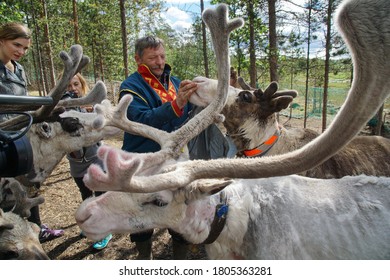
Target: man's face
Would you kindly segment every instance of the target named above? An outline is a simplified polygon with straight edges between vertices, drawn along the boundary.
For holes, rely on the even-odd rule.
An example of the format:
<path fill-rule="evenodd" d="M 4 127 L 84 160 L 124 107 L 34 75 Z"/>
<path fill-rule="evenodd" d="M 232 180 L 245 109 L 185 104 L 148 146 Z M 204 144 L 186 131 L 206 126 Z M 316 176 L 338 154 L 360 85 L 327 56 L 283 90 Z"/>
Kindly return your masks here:
<path fill-rule="evenodd" d="M 143 64 L 145 64 L 157 78 L 160 78 L 163 72 L 165 64 L 165 51 L 164 47 L 160 45 L 156 48 L 146 48 L 143 53 L 142 57 L 141 57 L 136 54 L 135 57 L 136 62 L 138 65 Z"/>

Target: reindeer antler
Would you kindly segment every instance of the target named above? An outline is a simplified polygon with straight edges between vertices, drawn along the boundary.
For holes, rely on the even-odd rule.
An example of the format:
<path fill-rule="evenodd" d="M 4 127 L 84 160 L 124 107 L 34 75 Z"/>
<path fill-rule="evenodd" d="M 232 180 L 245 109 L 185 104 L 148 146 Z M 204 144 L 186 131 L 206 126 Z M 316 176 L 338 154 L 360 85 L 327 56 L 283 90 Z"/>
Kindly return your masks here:
<path fill-rule="evenodd" d="M 87 105 L 93 105 L 101 103 L 101 102 L 107 98 L 107 89 L 105 85 L 102 81 L 98 81 L 89 93 L 84 96 L 80 98 L 73 98 L 69 99 L 61 100 L 58 102 L 57 106 L 67 107 L 71 107 Z"/>
<path fill-rule="evenodd" d="M 31 113 L 34 119 L 34 123 L 44 121 L 46 117 L 50 115 L 57 105 L 66 89 L 70 81 L 76 73 L 80 71 L 84 66 L 88 64 L 90 60 L 87 56 L 83 55 L 82 48 L 80 45 L 73 45 L 70 49 L 69 53 L 64 51 L 60 52 L 60 57 L 62 60 L 64 65 L 64 69 L 63 74 L 60 80 L 52 90 L 50 91 L 49 96 L 52 98 L 53 102 L 52 104 L 42 106 L 37 110 Z M 25 127 L 28 123 L 28 119 L 24 116 L 21 116 L 11 119 L 0 124 L 0 128 L 4 129 L 9 129 L 11 128 L 15 130 Z"/>
<path fill-rule="evenodd" d="M 214 122 L 223 120 L 223 116 L 219 114 L 225 104 L 229 85 L 230 70 L 230 64 L 228 59 L 220 59 L 228 57 L 229 35 L 233 30 L 243 25 L 243 19 L 238 19 L 228 20 L 228 9 L 226 5 L 220 4 L 215 10 L 209 9 L 204 11 L 203 18 L 210 30 L 217 58 L 217 62 L 219 77 L 218 89 L 219 95 L 210 105 L 179 129 L 170 133 L 139 123 L 133 122 L 127 119 L 126 114 L 127 109 L 132 99 L 131 95 L 125 95 L 121 100 L 117 107 L 113 108 L 109 102 L 105 102 L 101 105 L 96 105 L 95 109 L 99 116 L 95 123 L 95 128 L 100 129 L 106 126 L 115 126 L 129 133 L 138 135 L 149 138 L 160 144 L 161 150 L 155 153 L 141 154 L 134 155 L 142 162 L 143 172 L 146 167 L 149 170 L 156 166 L 161 167 L 161 163 L 165 163 L 171 159 L 177 159 L 182 153 L 189 140 L 190 140 Z"/>
<path fill-rule="evenodd" d="M 390 56 L 390 29 L 388 24 L 382 24 L 390 20 L 384 15 L 390 13 L 390 7 L 386 1 L 369 2 L 362 0 L 350 0 L 343 3 L 337 14 L 338 25 L 351 51 L 354 64 L 354 80 L 346 102 L 329 128 L 317 139 L 300 149 L 284 155 L 252 159 L 224 159 L 205 161 L 190 161 L 176 164 L 176 169 L 168 173 L 144 177 L 134 176 L 122 190 L 129 191 L 154 191 L 169 188 L 175 188 L 183 186 L 195 180 L 203 178 L 219 178 L 223 177 L 236 178 L 256 178 L 287 175 L 299 173 L 319 164 L 333 155 L 356 135 L 389 95 L 390 91 L 390 61 L 382 59 Z M 94 175 L 91 171 L 90 178 Z M 100 189 L 97 185 L 95 189 Z"/>
<path fill-rule="evenodd" d="M 166 173 L 149 176 L 140 176 L 136 173 L 139 166 L 138 159 L 135 155 L 130 155 L 126 159 L 115 157 L 107 148 L 102 153 L 109 165 L 111 171 L 105 174 L 95 168 L 90 169 L 85 180 L 90 188 L 96 190 L 110 190 L 108 181 L 114 177 L 116 182 L 122 182 L 114 189 L 135 192 L 152 192 L 164 189 L 182 187 L 196 180 L 204 178 L 257 178 L 288 175 L 305 171 L 321 163 L 333 155 L 354 137 L 383 103 L 390 93 L 390 60 L 384 60 L 383 57 L 390 57 L 390 20 L 387 16 L 390 12 L 390 6 L 387 1 L 346 0 L 340 7 L 337 13 L 337 22 L 340 30 L 352 54 L 354 66 L 354 76 L 353 83 L 345 103 L 328 129 L 312 142 L 300 149 L 284 155 L 269 157 L 246 159 L 223 159 L 204 161 L 193 161 L 181 162 L 169 168 Z M 219 72 L 221 80 L 229 84 L 225 77 L 228 77 L 228 67 Z M 126 175 L 123 167 L 127 168 L 130 175 Z M 219 58 L 228 60 L 227 56 Z M 119 176 L 123 176 L 121 181 Z"/>
<path fill-rule="evenodd" d="M 193 118 L 184 126 L 175 132 L 177 141 L 180 143 L 180 148 L 184 147 L 188 141 L 196 136 L 214 122 L 221 122 L 224 118 L 219 114 L 225 105 L 229 86 L 230 72 L 229 49 L 229 41 L 230 33 L 244 24 L 243 20 L 239 18 L 228 20 L 228 6 L 224 4 L 220 4 L 214 9 L 206 9 L 203 13 L 202 17 L 210 31 L 216 57 L 216 61 L 218 72 L 218 83 L 217 90 L 219 93 L 216 99 L 212 102 L 203 110 Z"/>
<path fill-rule="evenodd" d="M 21 184 L 13 178 L 2 178 L 1 190 L 0 195 L 1 193 L 2 198 L 9 189 L 14 196 L 13 206 L 11 211 L 18 215 L 22 217 L 29 217 L 31 214 L 30 210 L 31 208 L 40 204 L 44 202 L 44 198 L 42 196 L 38 196 L 33 198 L 29 198 L 25 190 Z"/>

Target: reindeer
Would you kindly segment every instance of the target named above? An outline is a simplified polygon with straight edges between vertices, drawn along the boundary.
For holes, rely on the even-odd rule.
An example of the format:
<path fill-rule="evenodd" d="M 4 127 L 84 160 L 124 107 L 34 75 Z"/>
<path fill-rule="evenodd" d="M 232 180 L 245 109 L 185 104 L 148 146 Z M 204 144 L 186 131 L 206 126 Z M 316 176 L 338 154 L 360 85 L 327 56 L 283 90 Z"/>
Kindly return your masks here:
<path fill-rule="evenodd" d="M 58 116 L 69 107 L 91 105 L 96 104 L 107 98 L 107 91 L 103 82 L 99 81 L 90 92 L 84 97 L 77 99 L 60 100 L 68 85 L 73 76 L 83 68 L 89 62 L 89 58 L 83 54 L 81 45 L 73 45 L 68 53 L 61 51 L 60 56 L 64 65 L 63 75 L 54 88 L 50 91 L 49 96 L 54 102 L 49 105 L 44 105 L 38 108 L 33 105 L 15 105 L 11 106 L 7 105 L 0 105 L 0 110 L 6 112 L 10 110 L 15 111 L 21 110 L 26 111 L 30 111 L 33 123 L 27 133 L 33 152 L 33 167 L 30 173 L 25 176 L 20 176 L 16 178 L 26 186 L 36 182 L 43 182 L 51 173 L 67 152 L 68 153 L 80 149 L 85 146 L 91 145 L 105 138 L 113 136 L 120 131 L 112 128 L 98 131 L 84 125 L 84 121 L 93 120 L 96 116 L 92 113 L 84 114 L 81 119 L 72 116 L 64 118 Z M 20 116 L 1 123 L 0 129 L 15 130 L 25 127 L 29 120 L 24 116 Z"/>
<path fill-rule="evenodd" d="M 51 173 L 66 153 L 74 151 L 97 142 L 120 131 L 111 129 L 98 131 L 89 129 L 83 125 L 83 119 L 94 119 L 93 114 L 85 114 L 82 121 L 74 117 L 62 118 L 58 115 L 68 107 L 88 105 L 95 104 L 106 98 L 106 88 L 103 82 L 98 82 L 88 95 L 82 98 L 67 100 L 60 100 L 73 76 L 89 62 L 89 58 L 83 55 L 81 46 L 77 45 L 71 47 L 69 54 L 61 51 L 60 56 L 64 64 L 64 73 L 61 79 L 49 94 L 52 104 L 38 107 L 33 105 L 0 105 L 0 110 L 4 112 L 15 111 L 28 111 L 31 115 L 31 121 L 23 115 L 1 122 L 0 128 L 6 130 L 17 130 L 23 128 L 28 130 L 27 135 L 33 151 L 33 166 L 31 171 L 25 175 L 18 176 L 14 179 L 19 180 L 18 186 L 25 188 L 24 194 L 28 192 L 29 196 L 35 196 L 34 183 L 43 182 Z M 41 258 L 48 258 L 44 253 L 38 239 L 39 227 L 10 212 L 2 213 L 1 223 L 5 225 L 1 227 L 0 252 L 2 258 L 16 258 L 20 259 Z M 18 205 L 17 199 L 13 198 L 9 201 L 9 194 L 2 202 L 4 208 L 7 204 Z M 8 182 L 14 178 L 2 178 Z M 21 217 L 31 216 L 25 214 Z M 38 252 L 35 256 L 34 250 Z M 30 121 L 32 125 L 27 125 Z"/>
<path fill-rule="evenodd" d="M 225 5 L 204 12 L 203 18 L 210 30 L 215 47 L 219 77 L 217 96 L 208 106 L 182 128 L 170 134 L 129 121 L 124 114 L 132 96 L 123 98 L 115 109 L 107 103 L 96 107 L 101 115 L 94 123 L 96 127 L 113 126 L 153 139 L 162 146 L 162 151 L 150 154 L 134 154 L 107 147 L 101 147 L 98 154 L 106 163 L 106 171 L 97 166 L 91 166 L 85 179 L 86 184 L 93 190 L 112 190 L 97 198 L 90 198 L 82 203 L 76 213 L 76 221 L 89 238 L 97 240 L 111 232 L 135 232 L 157 227 L 171 227 L 190 241 L 197 243 L 210 243 L 206 248 L 210 258 L 285 259 L 388 259 L 390 255 L 390 224 L 389 177 L 357 176 L 323 180 L 292 175 L 306 170 L 323 162 L 336 153 L 356 135 L 389 95 L 390 83 L 389 79 L 390 65 L 382 58 L 390 56 L 389 18 L 390 6 L 386 0 L 346 0 L 340 6 L 337 15 L 338 26 L 352 54 L 355 76 L 347 100 L 334 121 L 325 132 L 303 147 L 288 153 L 271 157 L 184 161 L 180 162 L 183 147 L 195 135 L 215 120 L 222 122 L 223 118 L 219 113 L 223 109 L 227 96 L 229 81 L 228 48 L 227 39 L 231 30 L 239 25 L 239 20 L 227 21 L 227 9 Z"/>
<path fill-rule="evenodd" d="M 276 113 L 288 107 L 292 100 L 297 96 L 297 92 L 288 90 L 277 92 L 278 86 L 276 82 L 271 83 L 264 92 L 260 89 L 250 88 L 240 77 L 238 80 L 242 89 L 229 87 L 227 102 L 222 111 L 225 117 L 223 127 L 234 142 L 237 149 L 237 156 L 243 157 L 270 156 L 286 153 L 298 149 L 311 141 L 318 136 L 318 133 L 310 129 L 293 128 L 287 129 L 278 123 Z M 344 176 L 361 174 L 377 176 L 390 176 L 390 139 L 378 136 L 357 136 L 336 154 L 321 164 L 301 173 L 301 175 L 316 178 L 340 178 Z M 192 98 L 194 103 L 201 104 L 206 107 L 217 93 L 217 81 L 202 77 L 198 77 L 193 80 L 198 83 L 198 90 Z"/>
<path fill-rule="evenodd" d="M 2 179 L 0 187 L 0 242 L 0 259 L 7 259 L 42 260 L 49 259 L 42 247 L 38 239 L 40 229 L 37 225 L 26 220 L 30 215 L 30 209 L 34 206 L 43 203 L 44 199 L 40 196 L 33 198 L 27 198 L 27 195 L 20 183 L 13 179 Z M 15 199 L 13 204 L 9 205 L 10 201 L 6 201 L 9 190 L 15 198 Z M 10 212 L 4 212 L 3 209 L 10 209 Z"/>

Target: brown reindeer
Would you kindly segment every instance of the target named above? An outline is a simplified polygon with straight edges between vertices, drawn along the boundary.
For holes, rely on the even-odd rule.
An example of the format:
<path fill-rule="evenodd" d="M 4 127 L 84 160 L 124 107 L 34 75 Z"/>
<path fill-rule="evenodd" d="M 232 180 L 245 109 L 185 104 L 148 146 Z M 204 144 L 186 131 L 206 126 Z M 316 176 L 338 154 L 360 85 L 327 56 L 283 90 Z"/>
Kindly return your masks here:
<path fill-rule="evenodd" d="M 230 87 L 227 101 L 222 111 L 225 117 L 223 124 L 227 134 L 234 142 L 238 151 L 237 156 L 244 157 L 273 156 L 290 152 L 299 149 L 320 135 L 311 129 L 299 128 L 293 128 L 287 129 L 278 123 L 276 114 L 287 107 L 298 94 L 294 91 L 278 91 L 278 86 L 276 82 L 271 83 L 265 91 L 251 88 L 239 77 L 241 89 Z M 320 165 L 300 173 L 302 175 L 315 178 L 340 178 L 344 176 L 361 174 L 379 176 L 390 176 L 390 139 L 378 136 L 357 136 L 337 153 Z M 199 98 L 206 107 L 217 94 L 217 81 L 202 77 L 198 77 L 193 80 L 198 83 L 197 95 L 194 102 L 199 102 Z"/>
<path fill-rule="evenodd" d="M 28 198 L 26 192 L 19 182 L 11 178 L 12 179 L 1 179 L 0 192 L 1 195 L 0 200 L 0 259 L 5 260 L 13 260 L 17 259 L 26 260 L 42 260 L 49 259 L 42 247 L 38 238 L 40 229 L 35 223 L 29 222 L 26 218 L 30 216 L 30 209 L 34 206 L 43 203 L 43 197 Z M 6 212 L 2 210 L 3 208 L 11 211 Z"/>

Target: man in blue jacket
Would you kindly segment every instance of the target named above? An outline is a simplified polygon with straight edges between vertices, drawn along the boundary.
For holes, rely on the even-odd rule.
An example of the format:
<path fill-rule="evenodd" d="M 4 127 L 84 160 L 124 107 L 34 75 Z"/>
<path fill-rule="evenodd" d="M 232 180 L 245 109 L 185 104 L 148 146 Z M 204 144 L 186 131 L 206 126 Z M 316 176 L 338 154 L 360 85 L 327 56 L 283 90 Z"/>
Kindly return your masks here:
<path fill-rule="evenodd" d="M 180 127 L 187 119 L 192 106 L 188 101 L 192 93 L 196 92 L 197 84 L 189 80 L 180 81 L 177 77 L 171 76 L 171 68 L 166 62 L 164 44 L 163 40 L 156 37 L 147 36 L 137 40 L 135 46 L 135 60 L 138 66 L 137 71 L 130 75 L 120 86 L 120 98 L 126 94 L 133 94 L 133 100 L 127 110 L 127 119 L 142 123 L 169 132 L 173 131 Z M 136 152 L 140 153 L 153 152 L 160 150 L 159 144 L 150 139 L 134 135 L 125 132 L 122 149 L 129 152 Z M 153 230 L 136 234 L 131 234 L 131 241 L 135 242 L 138 253 L 138 259 L 150 259 L 152 255 L 151 250 Z M 173 251 L 175 259 L 185 259 L 187 250 L 187 243 L 177 234 L 171 231 L 173 242 Z"/>

